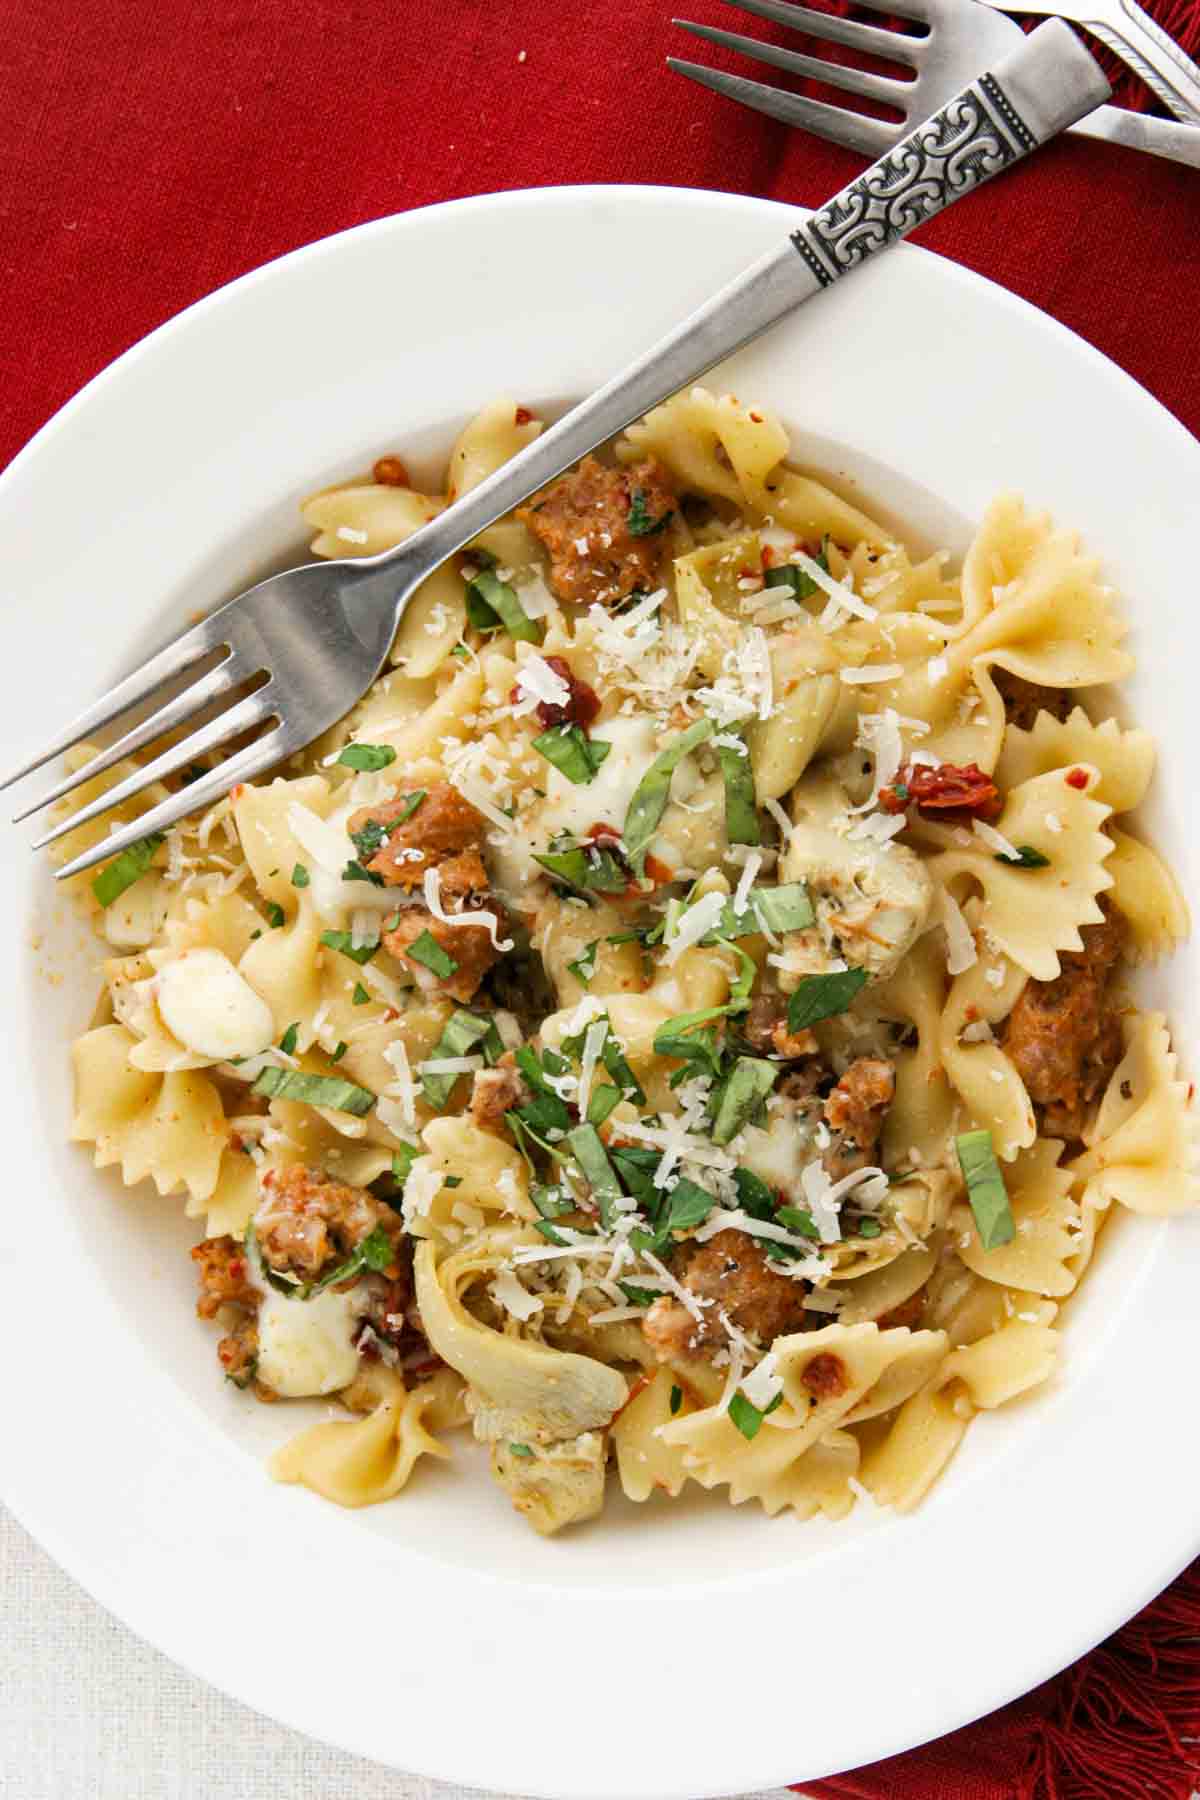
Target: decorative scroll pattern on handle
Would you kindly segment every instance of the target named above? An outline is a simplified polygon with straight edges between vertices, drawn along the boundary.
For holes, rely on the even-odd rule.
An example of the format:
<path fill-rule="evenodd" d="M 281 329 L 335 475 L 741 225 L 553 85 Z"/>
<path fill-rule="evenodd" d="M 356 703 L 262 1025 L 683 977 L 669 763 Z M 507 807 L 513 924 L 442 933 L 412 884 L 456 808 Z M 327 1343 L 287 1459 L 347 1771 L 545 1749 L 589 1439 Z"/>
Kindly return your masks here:
<path fill-rule="evenodd" d="M 949 200 L 982 183 L 1034 148 L 1037 140 L 991 74 L 985 74 L 940 111 L 921 124 L 855 182 L 850 184 L 792 234 L 792 243 L 822 285 L 827 286 L 888 243 L 903 236 L 944 207 Z"/>

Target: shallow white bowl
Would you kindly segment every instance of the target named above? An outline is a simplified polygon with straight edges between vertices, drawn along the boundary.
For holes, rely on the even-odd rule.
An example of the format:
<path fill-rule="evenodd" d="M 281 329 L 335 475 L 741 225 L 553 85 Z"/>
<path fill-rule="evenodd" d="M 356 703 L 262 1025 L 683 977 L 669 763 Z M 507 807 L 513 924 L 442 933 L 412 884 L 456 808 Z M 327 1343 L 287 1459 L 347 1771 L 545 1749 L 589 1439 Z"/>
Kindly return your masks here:
<path fill-rule="evenodd" d="M 1200 1550 L 1195 1503 L 1200 1447 L 1193 1374 L 1200 1221 L 1117 1221 L 1068 1321 L 1061 1378 L 1028 1402 L 976 1423 L 948 1475 L 914 1518 L 865 1511 L 837 1527 L 728 1509 L 716 1495 L 633 1507 L 614 1495 L 602 1522 L 546 1544 L 512 1514 L 468 1445 L 449 1470 L 425 1465 L 393 1505 L 354 1515 L 267 1480 L 261 1458 L 296 1427 L 305 1409 L 255 1407 L 220 1381 L 212 1332 L 192 1318 L 191 1227 L 151 1190 L 127 1193 L 68 1145 L 67 1039 L 88 1023 L 98 952 L 15 831 L 5 838 L 7 1202 L 1 1214 L 5 1494 L 24 1523 L 101 1602 L 169 1655 L 261 1711 L 358 1753 L 430 1775 L 562 1800 L 713 1796 L 848 1768 L 944 1733 L 1047 1677 L 1122 1622 Z M 551 411 L 589 390 L 789 228 L 789 209 L 740 197 L 650 188 L 583 188 L 490 196 L 385 220 L 302 250 L 226 288 L 145 340 L 66 407 L 0 480 L 9 649 L 0 762 L 11 765 L 160 637 L 302 546 L 296 500 L 395 449 L 431 478 L 458 425 L 497 390 Z M 1194 527 L 1200 448 L 1151 398 L 1074 336 L 998 289 L 933 256 L 902 247 L 811 305 L 711 380 L 780 412 L 794 429 L 794 454 L 905 521 L 917 537 L 962 548 L 969 522 L 1005 487 L 1080 528 L 1126 596 L 1140 669 L 1126 691 L 1132 711 L 1160 735 L 1164 764 L 1145 823 L 1192 893 L 1200 886 L 1191 750 L 1195 736 Z M 1144 984 L 1194 1043 L 1199 983 L 1192 951 Z"/>

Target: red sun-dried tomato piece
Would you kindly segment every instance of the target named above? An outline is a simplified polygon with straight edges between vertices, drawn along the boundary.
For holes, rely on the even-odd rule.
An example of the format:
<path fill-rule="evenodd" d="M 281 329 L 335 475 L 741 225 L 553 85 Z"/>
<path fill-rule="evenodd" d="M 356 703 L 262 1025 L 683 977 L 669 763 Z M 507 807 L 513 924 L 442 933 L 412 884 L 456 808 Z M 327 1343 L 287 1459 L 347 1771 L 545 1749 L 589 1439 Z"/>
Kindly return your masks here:
<path fill-rule="evenodd" d="M 577 724 L 586 731 L 598 716 L 602 704 L 594 689 L 586 682 L 574 675 L 568 662 L 560 656 L 552 655 L 544 659 L 547 664 L 566 684 L 569 690 L 567 701 L 561 705 L 541 701 L 536 710 L 536 716 L 545 729 L 570 724 Z M 519 681 L 510 692 L 510 700 L 515 704 L 525 696 Z"/>
<path fill-rule="evenodd" d="M 880 792 L 880 805 L 887 813 L 898 814 L 913 806 L 923 815 L 937 817 L 978 818 L 989 822 L 1002 811 L 1003 800 L 995 784 L 976 764 L 961 766 L 946 763 L 934 767 L 909 763 L 899 771 L 895 783 Z"/>

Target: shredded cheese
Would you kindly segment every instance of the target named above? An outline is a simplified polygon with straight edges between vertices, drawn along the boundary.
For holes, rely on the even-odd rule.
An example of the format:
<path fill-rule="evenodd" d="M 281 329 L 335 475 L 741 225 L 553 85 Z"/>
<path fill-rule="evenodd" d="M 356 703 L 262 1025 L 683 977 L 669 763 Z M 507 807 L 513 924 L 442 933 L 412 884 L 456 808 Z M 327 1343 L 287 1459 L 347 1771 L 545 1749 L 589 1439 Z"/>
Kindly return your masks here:
<path fill-rule="evenodd" d="M 959 905 L 947 889 L 941 889 L 941 920 L 947 941 L 947 970 L 952 975 L 959 975 L 974 965 L 979 957 L 973 934 Z"/>
<path fill-rule="evenodd" d="M 423 877 L 423 890 L 426 906 L 438 921 L 451 927 L 484 926 L 488 929 L 493 947 L 500 952 L 506 952 L 514 947 L 512 939 L 499 939 L 499 917 L 495 912 L 485 909 L 471 910 L 449 915 L 445 910 L 441 899 L 439 870 L 435 867 L 427 870 Z"/>

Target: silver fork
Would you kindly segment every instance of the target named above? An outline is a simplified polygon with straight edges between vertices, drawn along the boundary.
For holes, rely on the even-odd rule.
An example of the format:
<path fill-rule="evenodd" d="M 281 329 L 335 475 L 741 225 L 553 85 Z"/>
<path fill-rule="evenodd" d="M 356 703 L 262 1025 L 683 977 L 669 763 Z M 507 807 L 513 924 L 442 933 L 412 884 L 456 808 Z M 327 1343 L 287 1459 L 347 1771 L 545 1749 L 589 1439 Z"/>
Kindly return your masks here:
<path fill-rule="evenodd" d="M 707 88 L 774 118 L 873 157 L 892 147 L 917 122 L 938 110 L 977 69 L 1012 51 L 1021 26 L 988 6 L 1009 3 L 1004 0 L 859 0 L 863 8 L 928 24 L 928 33 L 922 37 L 842 18 L 786 0 L 725 0 L 736 9 L 862 53 L 905 65 L 916 73 L 912 81 L 886 77 L 766 43 L 758 39 L 679 19 L 672 22 L 699 38 L 787 72 L 808 77 L 856 96 L 892 106 L 902 114 L 903 124 L 888 123 L 838 105 L 810 99 L 699 64 L 668 58 L 670 68 Z M 1200 129 L 1104 104 L 1068 129 L 1136 149 L 1194 167 L 1200 167 Z M 1022 0 L 1015 10 L 1052 10 L 1050 0 Z M 1067 11 L 1076 0 L 1054 0 L 1053 11 Z"/>
<path fill-rule="evenodd" d="M 40 848 L 241 734 L 274 720 L 266 733 L 58 870 L 60 880 L 158 833 L 304 746 L 346 713 L 380 671 L 409 597 L 432 570 L 554 477 L 787 314 L 1064 128 L 1106 97 L 1110 89 L 1098 65 L 1066 25 L 1054 19 L 1040 27 L 990 73 L 977 63 L 971 82 L 888 156 L 871 167 L 649 351 L 495 473 L 400 546 L 373 558 L 312 564 L 274 576 L 225 604 L 134 672 L 0 785 L 8 785 L 109 724 L 217 652 L 221 661 L 19 816 L 26 816 L 188 721 L 264 671 L 266 682 L 57 825 L 38 842 Z"/>

